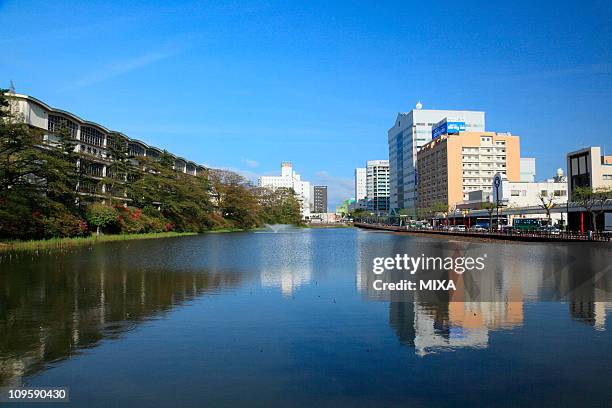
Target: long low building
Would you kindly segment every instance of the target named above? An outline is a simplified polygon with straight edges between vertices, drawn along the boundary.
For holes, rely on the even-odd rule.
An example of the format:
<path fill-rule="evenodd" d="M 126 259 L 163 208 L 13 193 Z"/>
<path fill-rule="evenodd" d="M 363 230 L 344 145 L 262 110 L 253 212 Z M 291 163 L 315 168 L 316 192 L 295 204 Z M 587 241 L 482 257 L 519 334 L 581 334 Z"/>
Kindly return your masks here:
<path fill-rule="evenodd" d="M 101 179 L 107 176 L 107 167 L 111 162 L 107 147 L 109 142 L 109 134 L 118 135 L 126 140 L 128 149 L 128 154 L 133 157 L 147 157 L 158 158 L 162 156 L 164 150 L 128 136 L 120 132 L 111 130 L 97 123 L 83 119 L 72 113 L 52 107 L 41 101 L 31 96 L 8 92 L 5 96 L 9 99 L 12 111 L 26 124 L 44 131 L 43 141 L 47 143 L 53 143 L 56 132 L 65 127 L 77 142 L 76 149 L 83 159 L 85 174 L 95 179 Z M 192 175 L 196 175 L 207 170 L 204 166 L 171 153 L 167 153 L 173 158 L 175 170 Z M 80 186 L 79 193 L 93 194 L 101 192 L 104 186 L 89 185 L 91 186 Z"/>

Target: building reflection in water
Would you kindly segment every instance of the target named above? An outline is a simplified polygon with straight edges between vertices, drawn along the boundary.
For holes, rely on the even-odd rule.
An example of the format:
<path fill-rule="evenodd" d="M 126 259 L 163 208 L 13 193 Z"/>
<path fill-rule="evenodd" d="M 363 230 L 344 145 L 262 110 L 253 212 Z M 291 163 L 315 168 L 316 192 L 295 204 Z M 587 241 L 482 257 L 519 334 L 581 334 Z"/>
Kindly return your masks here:
<path fill-rule="evenodd" d="M 136 269 L 120 262 L 110 263 L 111 257 L 107 254 L 96 258 L 95 262 L 81 263 L 74 259 L 60 267 L 57 262 L 40 262 L 35 265 L 8 264 L 15 269 L 7 274 L 0 274 L 0 380 L 0 389 L 21 385 L 24 377 L 35 373 L 84 349 L 94 347 L 102 340 L 118 338 L 148 319 L 162 315 L 174 307 L 201 295 L 239 286 L 242 282 L 243 274 L 219 273 L 207 271 L 170 271 L 151 267 Z"/>
<path fill-rule="evenodd" d="M 612 304 L 609 300 L 609 292 L 612 285 L 612 266 L 609 262 L 611 251 L 605 252 L 592 247 L 585 247 L 581 256 L 576 262 L 578 266 L 569 277 L 569 285 L 571 289 L 568 294 L 569 300 L 569 312 L 571 317 L 577 321 L 593 326 L 597 330 L 602 331 L 606 329 L 606 321 L 607 315 L 612 309 Z"/>
<path fill-rule="evenodd" d="M 610 250 L 597 246 L 529 245 L 513 244 L 499 245 L 466 241 L 440 240 L 438 244 L 429 239 L 406 237 L 400 240 L 396 234 L 373 234 L 363 231 L 357 240 L 357 288 L 365 299 L 389 301 L 389 322 L 402 344 L 414 348 L 416 354 L 420 355 L 463 347 L 488 348 L 490 331 L 507 330 L 522 326 L 524 321 L 524 302 L 550 301 L 568 302 L 571 317 L 601 330 L 605 329 L 606 316 L 612 309 L 612 267 L 609 263 Z M 458 274 L 452 271 L 420 271 L 429 279 L 452 279 L 457 290 L 441 291 L 374 291 L 373 282 L 381 278 L 387 282 L 396 282 L 410 277 L 404 272 L 393 271 L 378 275 L 372 274 L 373 257 L 390 257 L 405 253 L 415 257 L 420 255 L 448 257 L 479 256 L 487 254 L 485 270 Z M 378 240 L 381 245 L 371 245 Z"/>
<path fill-rule="evenodd" d="M 288 297 L 292 296 L 298 287 L 308 284 L 312 279 L 312 257 L 313 251 L 311 234 L 298 232 L 280 233 L 286 236 L 283 240 L 275 239 L 272 247 L 269 242 L 262 241 L 260 244 L 261 255 L 256 269 L 261 270 L 260 277 L 262 287 L 279 287 L 283 296 Z"/>

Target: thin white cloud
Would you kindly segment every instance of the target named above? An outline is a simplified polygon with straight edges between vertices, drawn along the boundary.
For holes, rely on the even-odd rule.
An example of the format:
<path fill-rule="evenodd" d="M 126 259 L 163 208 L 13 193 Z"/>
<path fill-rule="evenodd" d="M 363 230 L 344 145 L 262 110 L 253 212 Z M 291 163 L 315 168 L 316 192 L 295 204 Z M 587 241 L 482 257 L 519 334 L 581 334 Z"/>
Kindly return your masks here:
<path fill-rule="evenodd" d="M 89 73 L 74 82 L 74 86 L 78 88 L 92 85 L 104 81 L 147 66 L 159 61 L 178 54 L 181 50 L 177 49 L 176 50 L 164 51 L 156 51 L 130 58 L 116 61 L 99 69 Z"/>
<path fill-rule="evenodd" d="M 253 168 L 255 168 L 259 166 L 259 162 L 256 161 L 248 158 L 244 158 L 244 157 L 241 159 L 243 163 L 245 163 L 248 167 Z"/>

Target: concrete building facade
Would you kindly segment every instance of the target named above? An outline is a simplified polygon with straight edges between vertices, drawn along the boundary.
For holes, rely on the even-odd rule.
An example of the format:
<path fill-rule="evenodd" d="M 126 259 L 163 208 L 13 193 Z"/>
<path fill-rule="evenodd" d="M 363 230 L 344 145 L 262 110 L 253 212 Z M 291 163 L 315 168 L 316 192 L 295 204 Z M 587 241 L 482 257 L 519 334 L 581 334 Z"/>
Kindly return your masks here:
<path fill-rule="evenodd" d="M 536 158 L 528 158 L 520 157 L 520 182 L 536 182 Z"/>
<path fill-rule="evenodd" d="M 367 162 L 366 173 L 366 193 L 367 207 L 368 211 L 378 214 L 382 214 L 389 211 L 389 160 L 372 160 Z"/>
<path fill-rule="evenodd" d="M 491 194 L 493 176 L 498 172 L 505 175 L 509 181 L 520 182 L 520 140 L 518 136 L 507 133 L 483 132 L 466 132 L 455 134 L 439 136 L 422 147 L 417 156 L 417 166 L 419 174 L 418 193 L 418 208 L 428 208 L 437 203 L 442 203 L 452 208 L 470 199 L 470 193 L 482 190 L 484 194 Z"/>
<path fill-rule="evenodd" d="M 313 186 L 313 213 L 327 213 L 328 201 L 327 186 Z"/>
<path fill-rule="evenodd" d="M 395 210 L 416 208 L 418 175 L 416 170 L 417 152 L 432 139 L 432 131 L 434 126 L 446 118 L 459 118 L 463 124 L 462 130 L 474 132 L 483 132 L 485 128 L 485 113 L 477 111 L 433 110 L 422 109 L 422 105 L 418 103 L 415 109 L 405 113 L 398 113 L 394 124 L 388 131 L 388 144 L 390 168 L 390 209 Z"/>
<path fill-rule="evenodd" d="M 608 189 L 612 188 L 612 155 L 601 155 L 601 147 L 588 147 L 567 154 L 567 165 L 568 191 L 569 197 L 572 197 L 575 189 L 579 187 L 588 187 L 594 190 L 601 189 Z"/>

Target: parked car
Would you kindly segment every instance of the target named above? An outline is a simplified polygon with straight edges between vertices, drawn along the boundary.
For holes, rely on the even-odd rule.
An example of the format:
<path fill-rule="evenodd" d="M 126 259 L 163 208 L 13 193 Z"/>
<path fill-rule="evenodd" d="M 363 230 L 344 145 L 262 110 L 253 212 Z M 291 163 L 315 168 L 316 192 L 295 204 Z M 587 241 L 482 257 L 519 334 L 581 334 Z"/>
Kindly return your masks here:
<path fill-rule="evenodd" d="M 463 225 L 458 225 L 453 228 L 453 231 L 460 232 L 466 232 L 467 230 L 465 226 Z"/>
<path fill-rule="evenodd" d="M 470 229 L 474 232 L 486 232 L 487 230 L 487 229 L 480 225 L 476 225 Z"/>

